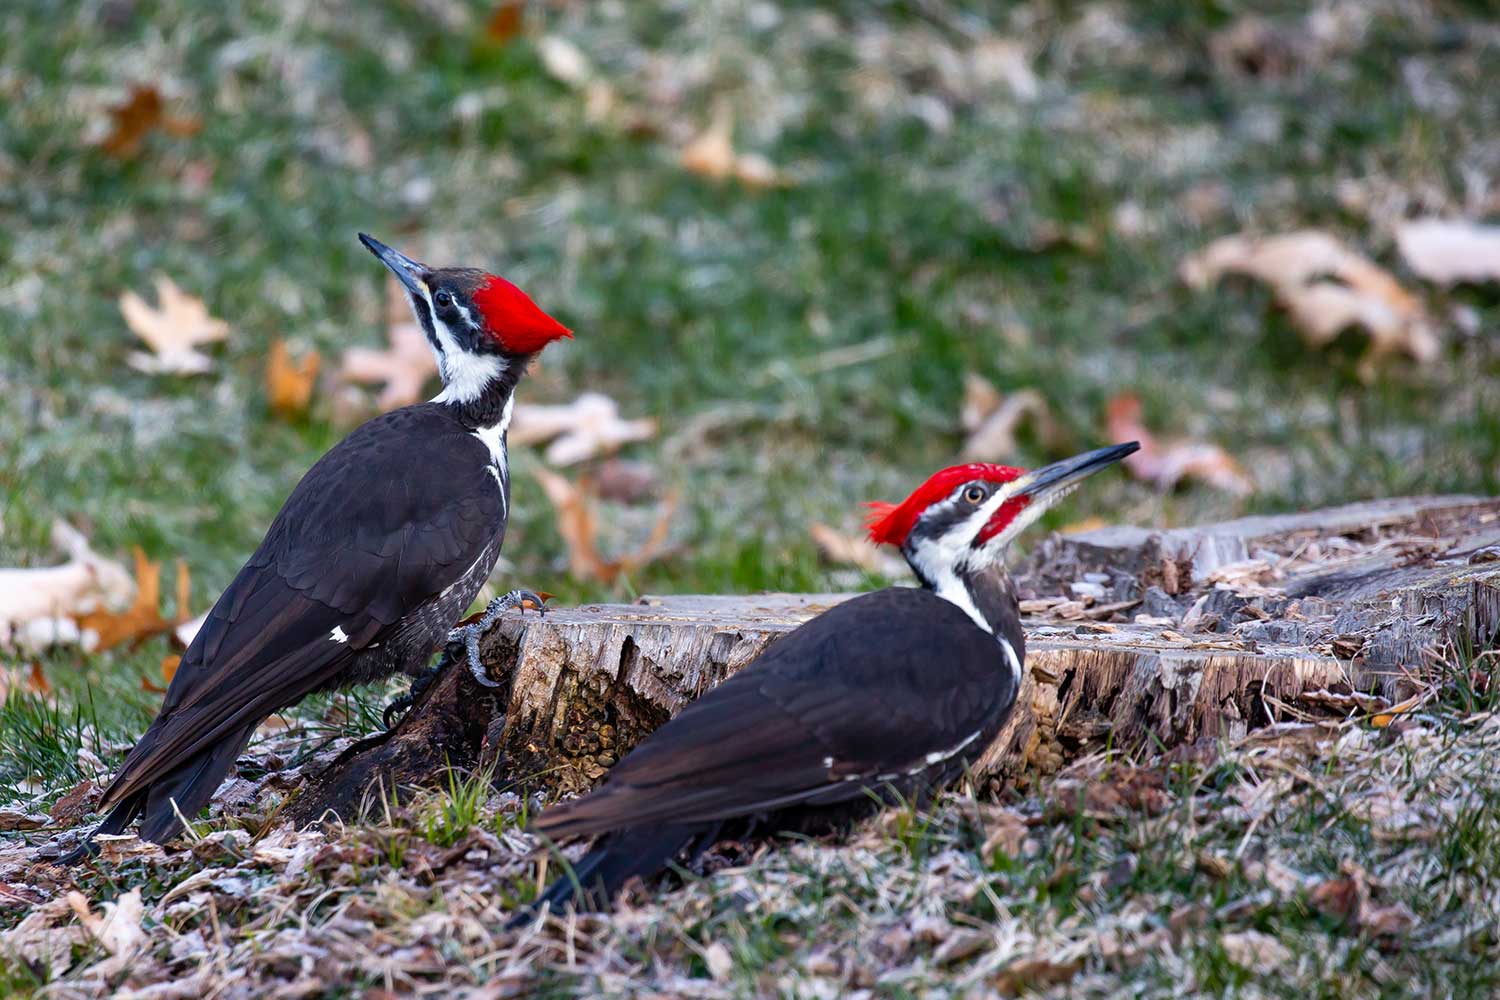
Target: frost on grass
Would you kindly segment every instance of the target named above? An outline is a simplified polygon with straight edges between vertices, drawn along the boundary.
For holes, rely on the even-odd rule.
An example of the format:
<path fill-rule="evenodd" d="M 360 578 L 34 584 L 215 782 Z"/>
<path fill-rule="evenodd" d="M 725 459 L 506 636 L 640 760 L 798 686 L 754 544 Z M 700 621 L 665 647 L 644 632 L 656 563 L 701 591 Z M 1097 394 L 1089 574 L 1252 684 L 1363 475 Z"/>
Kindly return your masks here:
<path fill-rule="evenodd" d="M 559 866 L 556 857 L 522 828 L 532 804 L 475 776 L 456 776 L 444 791 L 368 803 L 366 815 L 300 832 L 277 822 L 249 795 L 222 795 L 213 818 L 187 842 L 162 849 L 127 838 L 108 841 L 97 869 L 70 873 L 39 862 L 34 846 L 18 842 L 0 858 L 5 926 L 0 945 L 13 973 L 49 983 L 54 995 L 101 996 L 167 982 L 247 998 L 278 987 L 311 994 L 342 983 L 397 991 L 478 989 L 521 992 L 549 984 L 605 993 L 653 992 L 684 995 L 871 995 L 942 988 L 956 992 L 1085 996 L 1308 989 L 1335 978 L 1353 991 L 1419 992 L 1449 981 L 1477 984 L 1499 958 L 1497 897 L 1500 715 L 1466 711 L 1436 689 L 1428 708 L 1393 720 L 1380 716 L 1284 723 L 1232 745 L 1201 744 L 1134 761 L 1090 756 L 998 803 L 954 793 L 930 811 L 891 810 L 839 838 L 719 844 L 686 879 L 629 888 L 615 915 L 540 916 L 509 932 L 503 924 Z"/>

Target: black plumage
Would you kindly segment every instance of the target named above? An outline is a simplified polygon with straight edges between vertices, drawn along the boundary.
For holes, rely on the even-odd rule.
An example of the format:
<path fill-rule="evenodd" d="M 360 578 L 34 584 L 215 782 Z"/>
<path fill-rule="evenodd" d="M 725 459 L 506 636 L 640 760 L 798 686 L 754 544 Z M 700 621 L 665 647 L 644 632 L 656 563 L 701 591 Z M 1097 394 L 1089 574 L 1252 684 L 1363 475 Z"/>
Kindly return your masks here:
<path fill-rule="evenodd" d="M 551 838 L 598 836 L 590 851 L 544 894 L 539 904 L 558 906 L 575 899 L 603 908 L 632 876 L 650 876 L 678 856 L 692 857 L 726 833 L 797 831 L 817 832 L 895 801 L 922 803 L 962 774 L 992 743 L 1015 706 L 1025 652 L 1017 598 L 1002 561 L 1009 540 L 1086 475 L 1136 449 L 1126 445 L 1092 452 L 1034 472 L 977 463 L 936 473 L 901 505 L 880 505 L 870 529 L 875 541 L 898 545 L 923 587 L 882 589 L 839 604 L 772 644 L 757 660 L 686 708 L 617 764 L 601 789 L 545 810 L 532 829 Z"/>
<path fill-rule="evenodd" d="M 437 399 L 382 415 L 364 424 L 320 459 L 295 487 L 252 556 L 217 600 L 180 662 L 158 714 L 104 793 L 103 807 L 111 810 L 95 833 L 119 833 L 139 816 L 144 839 L 166 841 L 206 804 L 263 719 L 315 692 L 422 670 L 485 583 L 500 554 L 510 505 L 505 440 L 514 389 L 533 352 L 567 332 L 510 284 L 476 269 L 430 269 L 365 236 L 361 239 L 398 276 L 434 350 L 446 389 Z M 85 855 L 87 842 L 67 860 Z"/>
<path fill-rule="evenodd" d="M 892 588 L 862 595 L 838 605 L 777 641 L 753 664 L 696 701 L 615 766 L 601 790 L 547 810 L 534 824 L 537 831 L 556 838 L 607 834 L 574 872 L 595 903 L 602 904 L 632 875 L 651 875 L 692 841 L 733 821 L 752 821 L 763 831 L 816 830 L 877 809 L 881 802 L 922 800 L 955 778 L 990 744 L 1014 704 L 1017 682 L 1004 646 L 954 604 L 923 588 Z M 1013 597 L 995 607 L 1003 636 L 1021 658 L 1024 644 Z M 560 902 L 572 896 L 571 879 L 557 882 L 550 900 Z"/>

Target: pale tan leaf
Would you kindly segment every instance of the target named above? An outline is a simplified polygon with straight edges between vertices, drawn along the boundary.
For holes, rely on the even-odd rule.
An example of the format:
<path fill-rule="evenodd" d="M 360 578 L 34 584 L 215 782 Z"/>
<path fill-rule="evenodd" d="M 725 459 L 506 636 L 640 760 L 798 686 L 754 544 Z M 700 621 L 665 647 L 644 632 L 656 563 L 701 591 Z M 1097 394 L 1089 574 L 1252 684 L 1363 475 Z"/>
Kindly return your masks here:
<path fill-rule="evenodd" d="M 436 362 L 425 334 L 415 320 L 399 283 L 390 277 L 387 284 L 387 334 L 390 345 L 383 349 L 357 347 L 346 350 L 341 359 L 336 379 L 347 384 L 383 384 L 375 403 L 382 412 L 417 402 L 423 398 L 424 388 L 437 373 Z"/>
<path fill-rule="evenodd" d="M 1347 328 L 1360 327 L 1370 336 L 1370 347 L 1360 373 L 1368 378 L 1375 359 L 1400 352 L 1420 363 L 1433 362 L 1441 351 L 1441 343 L 1420 301 L 1400 286 L 1394 277 L 1325 232 L 1305 230 L 1271 237 L 1232 236 L 1223 238 L 1183 260 L 1179 273 L 1186 284 L 1202 289 L 1229 272 L 1247 275 L 1267 283 L 1309 346 L 1323 346 Z"/>
<path fill-rule="evenodd" d="M 59 520 L 52 525 L 53 545 L 69 553 L 69 561 L 59 566 L 36 568 L 0 568 L 0 644 L 14 643 L 28 649 L 45 647 L 59 641 L 76 642 L 80 639 L 75 620 L 79 615 L 110 607 L 126 607 L 135 595 L 135 585 L 125 566 L 94 553 L 81 533 Z"/>
<path fill-rule="evenodd" d="M 619 577 L 660 558 L 664 553 L 677 503 L 677 496 L 671 493 L 663 500 L 648 538 L 631 553 L 611 559 L 605 558 L 598 549 L 599 522 L 595 505 L 597 498 L 590 478 L 582 477 L 576 484 L 560 474 L 539 467 L 534 472 L 553 507 L 559 532 L 569 552 L 569 570 L 574 577 L 609 584 Z"/>
<path fill-rule="evenodd" d="M 965 378 L 965 393 L 960 415 L 961 422 L 968 435 L 960 455 L 966 461 L 994 462 L 1014 459 L 1018 448 L 1015 436 L 1023 423 L 1029 420 L 1036 428 L 1037 434 L 1050 444 L 1057 440 L 1058 431 L 1045 398 L 1038 389 L 1028 388 L 1003 396 L 986 380 L 970 372 Z"/>
<path fill-rule="evenodd" d="M 141 925 L 143 905 L 139 888 L 127 892 L 114 901 L 103 903 L 99 913 L 93 912 L 86 897 L 78 891 L 69 892 L 66 897 L 68 904 L 86 931 L 107 953 L 107 957 L 92 968 L 107 978 L 126 970 L 148 939 Z"/>
<path fill-rule="evenodd" d="M 1141 403 L 1137 397 L 1129 393 L 1119 395 L 1110 400 L 1107 407 L 1106 434 L 1113 441 L 1136 440 L 1140 446 L 1138 451 L 1124 460 L 1124 465 L 1136 477 L 1153 483 L 1163 490 L 1171 489 L 1184 480 L 1195 479 L 1234 495 L 1243 496 L 1253 492 L 1254 484 L 1236 460 L 1219 445 L 1179 438 L 1159 441 L 1144 423 Z"/>
<path fill-rule="evenodd" d="M 197 374 L 211 370 L 212 360 L 195 349 L 201 345 L 225 340 L 229 331 L 227 323 L 211 316 L 202 301 L 185 293 L 166 276 L 158 275 L 155 280 L 157 305 L 153 307 L 132 290 L 120 295 L 119 306 L 128 326 L 149 348 L 150 352 L 132 352 L 128 360 L 133 368 L 152 374 Z"/>
<path fill-rule="evenodd" d="M 547 35 L 536 40 L 538 54 L 547 72 L 559 81 L 574 87 L 583 87 L 593 77 L 593 69 L 587 57 L 573 42 L 556 35 Z"/>
<path fill-rule="evenodd" d="M 1448 285 L 1466 282 L 1479 283 L 1500 280 L 1500 226 L 1483 225 L 1461 220 L 1421 219 L 1399 224 L 1395 230 L 1396 244 L 1404 260 L 1414 273 L 1426 280 Z"/>
<path fill-rule="evenodd" d="M 733 111 L 727 101 L 719 100 L 715 105 L 710 123 L 705 130 L 685 146 L 681 151 L 679 161 L 683 168 L 698 175 L 715 180 L 736 179 L 748 187 L 761 188 L 780 186 L 787 183 L 787 179 L 768 159 L 758 154 L 740 154 L 735 150 L 732 140 L 734 125 Z"/>
<path fill-rule="evenodd" d="M 1290 961 L 1292 957 L 1291 952 L 1274 937 L 1259 931 L 1247 930 L 1223 934 L 1219 941 L 1229 961 L 1241 968 L 1261 972 L 1273 969 Z"/>
<path fill-rule="evenodd" d="M 656 422 L 651 419 L 623 420 L 613 399 L 598 393 L 589 392 L 581 395 L 572 403 L 563 405 L 517 404 L 508 434 L 510 444 L 534 444 L 552 441 L 545 453 L 546 460 L 553 465 L 570 465 L 604 454 L 612 454 L 625 444 L 648 439 L 656 433 Z"/>
<path fill-rule="evenodd" d="M 889 554 L 881 547 L 863 535 L 847 535 L 821 522 L 815 522 L 809 525 L 809 534 L 824 557 L 832 563 L 856 567 L 867 572 L 892 576 L 901 576 L 905 565 L 902 560 Z"/>

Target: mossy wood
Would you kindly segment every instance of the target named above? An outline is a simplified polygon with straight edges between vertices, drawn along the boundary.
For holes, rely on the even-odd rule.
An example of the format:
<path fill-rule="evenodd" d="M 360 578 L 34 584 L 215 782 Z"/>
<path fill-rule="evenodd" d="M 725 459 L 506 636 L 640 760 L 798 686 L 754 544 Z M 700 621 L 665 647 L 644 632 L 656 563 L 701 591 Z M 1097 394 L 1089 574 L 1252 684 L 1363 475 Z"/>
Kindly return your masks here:
<path fill-rule="evenodd" d="M 1396 702 L 1416 687 L 1417 677 L 1456 646 L 1486 647 L 1500 630 L 1500 499 L 1429 497 L 1378 501 L 1292 515 L 1247 518 L 1189 529 L 1158 531 L 1121 527 L 1047 539 L 1016 572 L 1028 614 L 1025 678 L 1014 716 L 976 768 L 981 779 L 1003 781 L 1034 771 L 1047 773 L 1070 757 L 1103 747 L 1179 746 L 1204 738 L 1238 737 L 1251 728 L 1340 707 Z M 482 641 L 484 660 L 503 687 L 486 691 L 460 669 L 448 671 L 390 734 L 372 738 L 345 753 L 291 806 L 294 817 L 308 822 L 331 810 L 349 817 L 384 783 L 425 784 L 439 780 L 446 767 L 493 767 L 497 780 L 572 792 L 591 786 L 624 753 L 695 698 L 749 663 L 776 638 L 850 594 L 649 597 L 630 605 L 589 605 L 505 618 Z"/>

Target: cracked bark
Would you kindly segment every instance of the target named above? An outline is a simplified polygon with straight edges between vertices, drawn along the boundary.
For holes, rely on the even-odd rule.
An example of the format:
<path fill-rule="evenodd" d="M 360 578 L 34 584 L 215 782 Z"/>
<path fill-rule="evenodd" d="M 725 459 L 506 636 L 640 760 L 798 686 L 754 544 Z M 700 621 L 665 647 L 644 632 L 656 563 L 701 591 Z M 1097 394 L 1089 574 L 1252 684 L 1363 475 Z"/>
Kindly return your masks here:
<path fill-rule="evenodd" d="M 1025 677 L 1013 717 L 974 770 L 981 782 L 998 783 L 1055 770 L 1072 757 L 1102 748 L 1174 747 L 1206 738 L 1240 738 L 1249 730 L 1287 719 L 1309 692 L 1373 692 L 1397 701 L 1456 643 L 1475 650 L 1493 645 L 1500 627 L 1500 499 L 1430 497 L 1379 501 L 1292 515 L 1250 518 L 1170 532 L 1121 527 L 1047 540 L 1016 571 L 1024 598 L 1068 597 L 1079 580 L 1096 595 L 1094 607 L 1062 603 L 1048 616 L 1029 616 Z M 354 747 L 314 780 L 288 811 L 302 823 L 333 812 L 350 819 L 385 786 L 437 784 L 449 768 L 493 767 L 497 782 L 573 793 L 594 785 L 620 756 L 699 695 L 749 663 L 773 640 L 850 594 L 649 597 L 634 605 L 597 604 L 503 619 L 482 641 L 483 658 L 502 688 L 484 690 L 460 668 L 446 672 L 390 734 Z M 1123 620 L 1144 610 L 1159 613 L 1152 624 Z"/>

